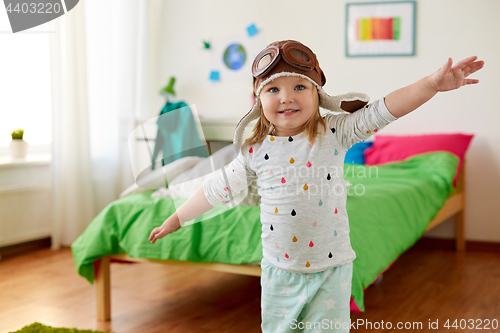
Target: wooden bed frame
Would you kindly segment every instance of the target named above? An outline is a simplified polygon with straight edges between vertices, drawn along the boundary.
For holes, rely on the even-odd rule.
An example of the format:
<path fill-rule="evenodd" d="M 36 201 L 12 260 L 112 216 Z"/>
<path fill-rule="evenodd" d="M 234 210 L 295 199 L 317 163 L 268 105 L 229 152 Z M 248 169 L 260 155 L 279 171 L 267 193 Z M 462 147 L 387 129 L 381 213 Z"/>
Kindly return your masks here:
<path fill-rule="evenodd" d="M 97 321 L 111 321 L 111 297 L 110 274 L 110 260 L 113 259 L 131 262 L 146 263 L 156 263 L 197 268 L 243 275 L 257 276 L 261 275 L 261 266 L 248 264 L 240 265 L 236 265 L 217 263 L 198 263 L 186 261 L 132 258 L 125 254 L 106 256 L 102 257 L 94 281 L 96 292 L 96 299 Z M 455 228 L 455 245 L 456 251 L 465 251 L 465 191 L 466 159 L 464 159 L 461 172 L 456 187 L 452 192 L 441 209 L 433 219 L 429 223 L 425 231 L 430 230 L 442 223 L 452 216 L 456 215 Z M 234 127 L 228 129 L 231 136 Z M 210 140 L 225 142 L 230 140 Z M 208 147 L 210 152 L 210 144 L 207 138 Z M 217 130 L 220 138 L 220 126 Z M 234 123 L 228 122 L 231 127 Z M 206 124 L 202 127 L 206 130 Z"/>

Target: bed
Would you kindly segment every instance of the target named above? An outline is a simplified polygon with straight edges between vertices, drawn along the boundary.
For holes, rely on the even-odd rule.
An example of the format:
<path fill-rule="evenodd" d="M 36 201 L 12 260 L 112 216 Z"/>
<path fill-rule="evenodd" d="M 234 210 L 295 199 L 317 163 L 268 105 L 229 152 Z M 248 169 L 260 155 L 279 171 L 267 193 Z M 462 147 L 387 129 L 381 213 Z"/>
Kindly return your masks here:
<path fill-rule="evenodd" d="M 364 312 L 363 291 L 380 278 L 399 256 L 412 246 L 426 232 L 455 215 L 455 239 L 457 251 L 464 251 L 466 161 L 465 153 L 471 136 L 460 154 L 451 149 L 435 148 L 423 152 L 411 151 L 408 156 L 395 156 L 396 161 L 367 164 L 346 163 L 344 167 L 344 177 L 351 185 L 352 192 L 348 196 L 347 207 L 351 232 L 351 244 L 357 255 L 354 265 L 351 302 L 351 311 Z M 259 263 L 262 258 L 260 214 L 259 206 L 239 206 L 222 212 L 200 223 L 193 223 L 151 245 L 147 239 L 151 230 L 162 223 L 183 201 L 179 199 L 152 197 L 153 190 L 128 195 L 113 202 L 104 209 L 72 245 L 73 256 L 79 274 L 95 285 L 98 321 L 111 321 L 111 305 L 110 264 L 114 262 L 146 262 L 193 267 L 243 275 L 260 276 L 261 271 Z M 202 122 L 209 153 L 212 144 L 222 141 L 231 142 L 232 130 L 223 131 L 220 124 Z M 377 151 L 389 151 L 387 145 L 378 150 L 375 143 L 370 149 Z M 399 136 L 396 141 L 408 147 L 412 146 Z M 448 138 L 452 146 L 456 147 L 456 138 Z M 372 155 L 372 162 L 379 162 L 376 157 Z M 430 142 L 437 142 L 435 137 L 429 138 Z M 228 121 L 228 128 L 235 125 Z M 376 176 L 367 176 L 376 171 Z M 421 138 L 417 138 L 417 142 L 423 142 Z"/>

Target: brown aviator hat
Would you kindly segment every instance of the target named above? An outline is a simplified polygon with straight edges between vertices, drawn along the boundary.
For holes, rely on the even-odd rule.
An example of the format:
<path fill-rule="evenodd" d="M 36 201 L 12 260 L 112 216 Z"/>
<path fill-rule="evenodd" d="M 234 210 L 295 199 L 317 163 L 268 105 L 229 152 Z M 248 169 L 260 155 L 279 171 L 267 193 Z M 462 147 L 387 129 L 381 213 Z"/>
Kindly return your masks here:
<path fill-rule="evenodd" d="M 326 78 L 320 67 L 315 54 L 306 46 L 299 42 L 291 40 L 285 40 L 269 44 L 265 49 L 258 54 L 254 61 L 252 66 L 253 82 L 253 91 L 256 98 L 255 104 L 249 112 L 239 121 L 234 134 L 234 143 L 241 147 L 243 143 L 242 136 L 247 125 L 252 121 L 260 116 L 261 112 L 258 100 L 262 89 L 266 84 L 275 79 L 282 76 L 298 76 L 307 79 L 316 86 L 319 97 L 319 107 L 336 112 L 345 112 L 352 113 L 368 104 L 369 98 L 366 94 L 358 93 L 351 93 L 335 96 L 331 96 L 325 93 L 322 88 L 326 82 Z"/>

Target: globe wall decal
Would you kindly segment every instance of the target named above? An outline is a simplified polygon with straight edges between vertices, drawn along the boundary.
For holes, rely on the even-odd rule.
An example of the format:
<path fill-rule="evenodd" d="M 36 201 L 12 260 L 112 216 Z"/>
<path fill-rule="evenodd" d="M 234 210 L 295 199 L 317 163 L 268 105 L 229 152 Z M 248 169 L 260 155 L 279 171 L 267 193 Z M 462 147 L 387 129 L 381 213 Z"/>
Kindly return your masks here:
<path fill-rule="evenodd" d="M 224 63 L 229 69 L 233 70 L 237 70 L 241 68 L 244 64 L 246 60 L 247 56 L 244 47 L 240 44 L 232 44 L 228 46 L 224 52 L 223 59 Z"/>

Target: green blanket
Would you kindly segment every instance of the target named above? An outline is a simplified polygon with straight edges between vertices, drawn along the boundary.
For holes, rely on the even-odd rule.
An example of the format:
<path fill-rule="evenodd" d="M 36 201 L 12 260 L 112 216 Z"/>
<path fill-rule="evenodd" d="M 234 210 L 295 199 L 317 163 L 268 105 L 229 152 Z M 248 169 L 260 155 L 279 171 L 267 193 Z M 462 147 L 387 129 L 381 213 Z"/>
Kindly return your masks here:
<path fill-rule="evenodd" d="M 415 156 L 402 162 L 392 163 L 377 167 L 349 164 L 344 164 L 344 178 L 352 184 L 348 191 L 347 208 L 350 226 L 351 244 L 357 256 L 354 262 L 352 296 L 360 310 L 364 311 L 363 292 L 396 258 L 415 243 L 423 234 L 427 225 L 441 208 L 450 192 L 458 161 L 456 156 L 442 151 Z M 260 208 L 256 206 L 241 206 L 228 210 L 223 205 L 215 208 L 224 212 L 199 223 L 187 225 L 152 245 L 148 240 L 151 230 L 160 225 L 184 200 L 175 202 L 170 198 L 151 198 L 151 191 L 120 198 L 108 205 L 92 222 L 71 246 L 75 263 L 78 273 L 92 283 L 94 278 L 93 262 L 106 255 L 126 253 L 131 257 L 179 260 L 197 262 L 216 262 L 232 264 L 259 262 L 262 258 Z M 194 221 L 205 219 L 202 215 Z"/>

